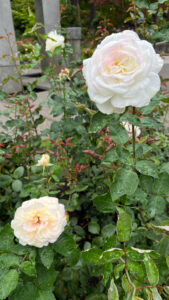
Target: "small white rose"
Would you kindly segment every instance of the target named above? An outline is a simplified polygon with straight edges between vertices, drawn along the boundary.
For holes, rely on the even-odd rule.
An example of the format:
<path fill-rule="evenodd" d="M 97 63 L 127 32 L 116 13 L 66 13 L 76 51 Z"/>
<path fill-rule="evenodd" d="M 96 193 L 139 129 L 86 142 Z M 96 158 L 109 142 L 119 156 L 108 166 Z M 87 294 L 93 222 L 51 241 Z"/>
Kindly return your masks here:
<path fill-rule="evenodd" d="M 36 165 L 45 167 L 49 165 L 50 165 L 50 156 L 47 154 L 43 154 L 40 160 L 38 160 L 38 164 Z"/>
<path fill-rule="evenodd" d="M 64 40 L 64 36 L 57 34 L 57 33 L 56 29 L 55 31 L 51 31 L 48 35 L 48 37 L 46 41 L 46 51 L 49 51 L 54 52 L 55 48 L 60 47 L 64 48 L 65 47 Z"/>
<path fill-rule="evenodd" d="M 128 122 L 122 122 L 122 124 L 128 133 L 130 139 L 132 139 L 132 124 Z M 135 138 L 136 136 L 136 138 L 140 136 L 141 132 L 141 130 L 138 126 L 134 126 Z"/>
<path fill-rule="evenodd" d="M 11 223 L 11 227 L 12 227 L 14 231 L 14 235 L 19 239 L 19 243 L 23 245 L 29 245 L 41 248 L 41 247 L 46 246 L 50 243 L 54 243 L 58 238 L 64 230 L 67 223 L 66 213 L 63 204 L 59 204 L 58 199 L 56 198 L 46 196 L 38 199 L 34 199 L 23 202 L 21 207 L 16 210 L 14 218 Z"/>
<path fill-rule="evenodd" d="M 88 93 L 91 100 L 96 103 L 97 108 L 103 113 L 107 114 L 124 112 L 126 106 L 140 107 L 148 105 L 151 99 L 160 89 L 160 79 L 158 74 L 163 65 L 163 61 L 155 51 L 151 43 L 145 40 L 141 40 L 135 32 L 128 30 L 116 34 L 114 33 L 107 37 L 98 45 L 91 58 L 84 60 L 83 65 L 83 72 L 88 88 Z"/>
<path fill-rule="evenodd" d="M 63 68 L 59 74 L 59 78 L 60 80 L 65 79 L 66 81 L 66 79 L 70 80 L 69 73 L 70 75 L 70 70 L 67 68 L 64 69 Z"/>

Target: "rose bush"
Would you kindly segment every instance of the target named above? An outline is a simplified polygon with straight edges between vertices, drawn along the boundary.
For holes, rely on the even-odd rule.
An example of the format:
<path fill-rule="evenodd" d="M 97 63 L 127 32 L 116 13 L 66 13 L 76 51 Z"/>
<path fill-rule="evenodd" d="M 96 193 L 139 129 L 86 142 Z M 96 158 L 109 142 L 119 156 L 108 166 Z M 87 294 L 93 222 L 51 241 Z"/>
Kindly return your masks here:
<path fill-rule="evenodd" d="M 97 47 L 92 57 L 83 61 L 83 72 L 88 88 L 88 93 L 91 100 L 95 102 L 98 109 L 103 113 L 110 114 L 114 112 L 119 113 L 124 112 L 126 106 L 140 107 L 148 105 L 151 99 L 160 89 L 160 79 L 158 74 L 163 65 L 163 61 L 155 51 L 150 43 L 144 40 L 140 40 L 138 36 L 135 32 L 128 30 L 108 36 Z"/>
<path fill-rule="evenodd" d="M 57 33 L 56 29 L 55 31 L 51 31 L 48 35 L 48 37 L 46 41 L 46 51 L 49 51 L 54 52 L 55 48 L 60 47 L 64 48 L 65 44 L 64 43 L 64 36 L 61 35 Z"/>
<path fill-rule="evenodd" d="M 19 239 L 19 243 L 23 245 L 28 245 L 35 246 L 40 248 L 56 241 L 61 234 L 63 232 L 67 222 L 66 217 L 65 209 L 63 204 L 59 204 L 58 199 L 46 196 L 38 199 L 34 199 L 23 202 L 22 206 L 16 210 L 14 218 L 11 223 L 11 226 L 14 230 L 14 235 Z"/>
<path fill-rule="evenodd" d="M 169 139 L 167 131 L 160 123 L 161 117 L 168 106 L 160 105 L 160 101 L 169 103 L 168 97 L 160 93 L 152 99 L 150 105 L 137 109 L 127 108 L 123 115 L 116 114 L 106 115 L 94 109 L 84 87 L 85 82 L 80 72 L 81 67 L 74 69 L 71 61 L 70 71 L 64 70 L 56 74 L 56 65 L 50 65 L 39 80 L 48 79 L 51 85 L 48 97 L 36 107 L 34 101 L 37 97 L 35 88 L 37 80 L 28 86 L 24 93 L 7 97 L 4 92 L 0 92 L 0 98 L 8 103 L 10 110 L 0 113 L 9 116 L 0 135 L 0 265 L 1 269 L 0 280 L 0 300 L 42 299 L 47 300 L 115 300 L 168 299 L 169 293 L 168 287 L 169 245 L 168 233 L 169 173 L 168 153 Z M 133 145 L 124 126 L 124 122 L 140 128 L 141 136 Z M 43 130 L 38 127 L 46 120 L 41 114 L 42 104 L 48 104 L 52 118 L 50 129 L 43 123 Z M 56 55 L 68 57 L 69 48 L 66 42 L 64 52 L 60 47 L 46 54 L 52 57 Z M 32 61 L 40 52 L 40 45 L 35 46 Z M 69 214 L 69 218 L 64 215 L 66 210 Z M 11 229 L 10 223 L 14 215 Z M 59 198 L 60 205 L 55 197 Z"/>

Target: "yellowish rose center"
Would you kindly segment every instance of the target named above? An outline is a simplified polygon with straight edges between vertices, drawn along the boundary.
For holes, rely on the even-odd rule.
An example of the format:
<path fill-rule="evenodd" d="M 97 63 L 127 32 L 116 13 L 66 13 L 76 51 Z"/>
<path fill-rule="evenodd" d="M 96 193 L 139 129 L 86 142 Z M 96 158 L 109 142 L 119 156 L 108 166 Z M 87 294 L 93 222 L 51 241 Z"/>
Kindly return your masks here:
<path fill-rule="evenodd" d="M 25 230 L 27 227 L 28 231 L 29 229 L 35 231 L 39 229 L 37 228 L 43 228 L 52 224 L 52 220 L 51 216 L 49 216 L 46 210 L 38 210 L 36 211 L 31 212 L 24 218 L 25 220 Z"/>
<path fill-rule="evenodd" d="M 136 69 L 138 67 L 138 63 L 135 56 L 132 55 L 127 53 L 114 52 L 113 55 L 109 55 L 104 61 L 104 70 L 109 76 L 109 74 L 122 75 L 128 75 L 133 73 Z"/>

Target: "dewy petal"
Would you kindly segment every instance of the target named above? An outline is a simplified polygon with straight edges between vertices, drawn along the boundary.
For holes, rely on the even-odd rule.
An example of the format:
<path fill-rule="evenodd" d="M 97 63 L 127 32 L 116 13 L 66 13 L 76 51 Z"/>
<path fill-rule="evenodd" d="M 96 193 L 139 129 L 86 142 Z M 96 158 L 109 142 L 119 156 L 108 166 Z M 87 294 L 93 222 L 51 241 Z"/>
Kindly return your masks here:
<path fill-rule="evenodd" d="M 112 106 L 110 101 L 105 102 L 107 103 L 101 104 L 96 103 L 96 105 L 100 112 L 101 111 L 103 113 L 107 114 L 118 113 L 123 113 L 125 109 Z"/>
<path fill-rule="evenodd" d="M 139 38 L 136 32 L 129 30 L 125 30 L 125 31 L 117 33 L 114 33 L 109 36 L 105 37 L 105 38 L 100 44 L 97 48 L 101 48 L 110 42 L 115 41 L 115 42 L 119 40 L 130 39 L 134 39 L 134 40 L 138 39 L 139 41 Z"/>

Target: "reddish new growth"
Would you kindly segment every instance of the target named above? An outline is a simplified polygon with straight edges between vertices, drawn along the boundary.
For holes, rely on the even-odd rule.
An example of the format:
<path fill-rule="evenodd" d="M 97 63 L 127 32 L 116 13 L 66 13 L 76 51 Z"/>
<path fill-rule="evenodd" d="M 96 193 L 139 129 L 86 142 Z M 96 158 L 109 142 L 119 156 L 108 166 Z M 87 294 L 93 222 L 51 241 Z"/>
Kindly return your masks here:
<path fill-rule="evenodd" d="M 103 130 L 104 129 L 100 129 L 98 132 L 100 136 L 101 136 L 99 145 L 103 150 L 103 155 L 95 153 L 95 152 L 90 149 L 87 150 L 83 150 L 84 153 L 94 158 L 95 159 L 102 160 L 104 157 L 106 152 L 112 149 L 115 145 L 115 143 L 113 143 L 112 139 L 109 135 L 109 129 L 107 126 L 107 128 Z"/>
<path fill-rule="evenodd" d="M 68 185 L 75 184 L 76 184 L 79 173 L 80 173 L 90 166 L 86 165 L 81 165 L 78 163 L 77 162 L 74 166 L 73 164 L 73 160 L 72 156 L 70 159 L 70 155 L 68 152 L 68 147 L 70 147 L 74 145 L 71 143 L 72 137 L 68 137 L 65 141 L 65 142 L 61 140 L 57 141 L 54 141 L 54 139 L 51 143 L 56 149 L 54 152 L 50 150 L 46 151 L 49 153 L 55 156 L 56 156 L 58 163 L 59 161 L 64 171 L 64 174 L 67 180 L 68 184 Z"/>

